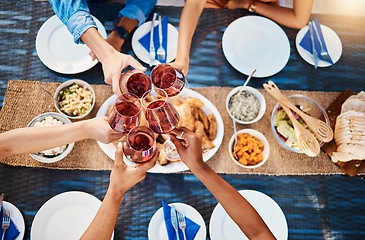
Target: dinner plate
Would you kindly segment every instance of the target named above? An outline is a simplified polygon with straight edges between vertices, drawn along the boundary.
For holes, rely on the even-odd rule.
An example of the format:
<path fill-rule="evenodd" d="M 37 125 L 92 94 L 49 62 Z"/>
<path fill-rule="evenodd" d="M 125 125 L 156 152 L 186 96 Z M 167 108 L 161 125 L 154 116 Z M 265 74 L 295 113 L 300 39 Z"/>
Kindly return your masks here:
<path fill-rule="evenodd" d="M 250 75 L 255 68 L 256 70 L 253 76 L 256 77 L 267 77 L 275 74 L 282 70 L 288 62 L 290 54 L 290 46 L 288 38 L 284 31 L 274 22 L 266 18 L 258 16 L 247 16 L 236 19 L 228 26 L 223 34 L 222 43 L 223 52 L 227 60 L 235 69 L 244 74 Z"/>
<path fill-rule="evenodd" d="M 53 197 L 41 206 L 34 218 L 31 228 L 31 239 L 36 240 L 45 240 L 51 239 L 55 240 L 72 239 L 80 239 L 80 238 L 92 221 L 98 210 L 101 204 L 101 201 L 93 195 L 83 192 L 75 191 L 70 191 L 59 194 Z M 114 232 L 112 238 L 114 238 Z"/>
<path fill-rule="evenodd" d="M 186 88 L 184 88 L 179 95 L 182 99 L 184 98 L 191 97 L 199 99 L 204 103 L 202 110 L 208 115 L 211 113 L 213 113 L 216 119 L 218 125 L 216 138 L 212 141 L 215 146 L 213 149 L 208 150 L 203 153 L 203 160 L 208 161 L 218 150 L 222 142 L 224 134 L 224 126 L 222 118 L 219 112 L 212 102 L 199 93 L 193 90 Z M 187 166 L 183 162 L 179 161 L 168 164 L 167 166 L 162 166 L 157 162 L 155 166 L 147 172 L 154 173 L 171 173 L 189 170 Z M 98 111 L 96 116 L 105 116 L 110 105 L 114 104 L 117 95 L 113 95 L 102 104 Z M 98 141 L 98 143 L 101 148 L 110 158 L 114 160 L 115 156 L 116 147 L 112 143 L 106 144 Z M 125 159 L 126 164 L 130 164 L 130 161 Z"/>
<path fill-rule="evenodd" d="M 10 211 L 10 216 L 17 228 L 20 233 L 19 234 L 14 240 L 22 240 L 24 236 L 25 230 L 25 224 L 24 219 L 21 213 L 18 208 L 9 202 L 5 201 L 3 201 L 3 208 L 6 210 Z"/>
<path fill-rule="evenodd" d="M 132 37 L 132 48 L 136 56 L 142 61 L 148 64 L 150 63 L 150 56 L 149 51 L 146 50 L 141 44 L 138 40 L 142 38 L 144 36 L 149 32 L 150 32 L 151 24 L 152 21 L 148 21 L 150 22 L 146 22 L 136 29 L 136 30 Z M 176 58 L 177 53 L 178 35 L 178 31 L 174 26 L 169 23 L 168 24 L 168 40 L 167 47 L 166 62 L 168 63 L 172 61 Z M 158 60 L 155 60 L 156 65 L 159 63 Z"/>
<path fill-rule="evenodd" d="M 326 44 L 327 50 L 334 64 L 335 63 L 340 59 L 340 58 L 342 54 L 342 44 L 340 39 L 336 33 L 333 30 L 326 26 L 322 25 L 320 25 L 321 27 L 322 33 Z M 296 48 L 300 55 L 305 61 L 314 66 L 314 64 L 313 55 L 302 47 L 300 43 L 307 32 L 308 30 L 308 26 L 304 26 L 297 34 L 296 39 Z M 327 62 L 320 59 L 319 58 L 318 67 L 327 67 L 332 65 L 328 62 Z"/>
<path fill-rule="evenodd" d="M 98 62 L 97 60 L 93 60 L 88 54 L 90 50 L 87 45 L 74 43 L 73 37 L 66 27 L 56 15 L 51 17 L 42 25 L 37 34 L 36 41 L 36 50 L 39 57 L 43 64 L 45 65 L 53 71 L 65 74 L 74 74 L 83 72 L 95 66 Z M 104 27 L 97 18 L 93 17 L 93 18 L 97 25 L 99 33 L 106 39 L 107 35 Z"/>
<path fill-rule="evenodd" d="M 168 206 L 173 206 L 176 210 L 182 213 L 187 217 L 199 225 L 200 225 L 200 228 L 194 239 L 195 240 L 206 240 L 206 226 L 203 218 L 197 210 L 191 206 L 183 203 L 172 203 Z M 148 240 L 168 240 L 168 236 L 164 220 L 163 207 L 155 212 L 150 221 L 148 228 Z"/>
<path fill-rule="evenodd" d="M 286 219 L 284 214 L 279 206 L 273 199 L 266 195 L 260 192 L 252 190 L 239 190 L 240 194 L 252 205 L 262 218 L 271 231 L 278 240 L 284 240 L 288 239 L 288 229 Z M 219 202 L 213 211 L 210 221 L 209 230 L 211 240 L 239 240 L 248 239 L 242 232 L 237 225 L 227 214 Z"/>

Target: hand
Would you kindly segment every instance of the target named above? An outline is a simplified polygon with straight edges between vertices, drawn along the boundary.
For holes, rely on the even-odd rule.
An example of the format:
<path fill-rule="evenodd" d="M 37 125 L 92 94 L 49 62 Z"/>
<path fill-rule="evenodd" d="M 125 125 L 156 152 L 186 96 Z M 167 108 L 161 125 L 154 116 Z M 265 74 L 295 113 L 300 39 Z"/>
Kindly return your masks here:
<path fill-rule="evenodd" d="M 107 144 L 115 140 L 119 139 L 124 135 L 113 130 L 110 126 L 108 122 L 108 118 L 106 117 L 96 117 L 94 118 L 86 121 L 87 125 L 87 127 L 86 131 L 87 131 L 91 134 L 91 138 L 104 143 Z"/>
<path fill-rule="evenodd" d="M 173 62 L 169 64 L 175 68 L 180 69 L 183 73 L 185 77 L 188 73 L 189 65 L 189 59 L 185 60 L 186 61 L 182 60 L 176 60 Z"/>
<path fill-rule="evenodd" d="M 148 170 L 155 166 L 157 160 L 158 160 L 159 152 L 158 148 L 152 159 L 142 164 L 138 164 L 135 166 L 129 166 L 125 164 L 123 160 L 123 156 L 122 143 L 119 143 L 116 150 L 115 155 L 115 160 L 113 169 L 110 176 L 110 187 L 116 193 L 124 195 L 124 193 L 136 184 L 145 178 L 146 174 Z"/>
<path fill-rule="evenodd" d="M 177 150 L 182 161 L 191 169 L 199 167 L 203 164 L 202 147 L 202 142 L 200 137 L 196 134 L 190 130 L 184 127 L 172 130 L 169 134 L 171 140 L 176 147 Z M 183 138 L 183 140 L 179 140 L 176 136 L 178 136 L 180 139 Z"/>

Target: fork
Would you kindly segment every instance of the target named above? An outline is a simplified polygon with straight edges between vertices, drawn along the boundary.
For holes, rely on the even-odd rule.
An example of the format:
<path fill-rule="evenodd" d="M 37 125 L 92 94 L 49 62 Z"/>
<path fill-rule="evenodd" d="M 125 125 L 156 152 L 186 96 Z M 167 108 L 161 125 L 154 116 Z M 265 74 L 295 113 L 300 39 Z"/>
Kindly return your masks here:
<path fill-rule="evenodd" d="M 183 232 L 184 240 L 186 240 L 186 236 L 185 231 L 186 227 L 186 223 L 184 214 L 181 213 L 177 211 L 177 214 L 179 226 L 180 228 Z"/>
<path fill-rule="evenodd" d="M 4 210 L 3 215 L 3 220 L 2 225 L 3 231 L 2 240 L 4 240 L 5 235 L 5 231 L 9 228 L 10 224 L 10 215 L 8 211 L 6 211 L 3 209 Z"/>
<path fill-rule="evenodd" d="M 166 54 L 165 50 L 162 46 L 163 37 L 162 34 L 162 28 L 161 19 L 161 15 L 159 15 L 159 39 L 160 45 L 157 51 L 157 60 L 161 62 L 160 63 L 165 60 L 165 56 Z"/>
<path fill-rule="evenodd" d="M 312 24 L 316 34 L 318 40 L 320 44 L 321 49 L 320 54 L 324 60 L 331 62 L 331 60 L 327 51 L 325 51 L 321 41 L 317 27 L 314 21 L 312 21 Z"/>

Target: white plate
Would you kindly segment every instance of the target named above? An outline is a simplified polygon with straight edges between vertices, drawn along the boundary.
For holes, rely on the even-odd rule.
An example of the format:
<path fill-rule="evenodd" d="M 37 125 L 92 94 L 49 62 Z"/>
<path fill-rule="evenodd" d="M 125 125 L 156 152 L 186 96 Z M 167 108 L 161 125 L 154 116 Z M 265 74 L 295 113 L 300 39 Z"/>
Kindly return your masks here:
<path fill-rule="evenodd" d="M 135 54 L 139 59 L 148 64 L 150 63 L 150 56 L 149 51 L 148 51 L 142 46 L 138 40 L 142 38 L 144 36 L 149 32 L 150 32 L 151 25 L 151 21 L 143 23 L 139 28 L 138 27 L 132 37 L 132 48 Z M 176 58 L 177 53 L 178 35 L 178 31 L 174 26 L 169 23 L 168 24 L 168 38 L 167 49 L 166 62 L 168 63 L 172 61 Z M 156 65 L 159 64 L 158 60 L 155 60 L 155 63 L 152 65 Z M 157 23 L 155 23 L 156 27 Z"/>
<path fill-rule="evenodd" d="M 203 157 L 203 161 L 208 161 L 218 150 L 222 142 L 224 134 L 224 126 L 222 118 L 219 112 L 215 106 L 209 100 L 199 93 L 185 87 L 179 95 L 182 98 L 193 97 L 201 100 L 204 104 L 202 110 L 208 115 L 211 113 L 213 113 L 216 119 L 218 125 L 216 138 L 212 141 L 215 146 L 213 149 L 208 150 L 204 152 Z M 147 172 L 154 173 L 171 173 L 184 171 L 189 170 L 187 166 L 182 162 L 180 161 L 171 163 L 165 166 L 162 166 L 157 162 L 155 166 Z M 114 160 L 116 148 L 112 143 L 106 144 L 98 141 L 98 143 L 101 148 L 110 158 Z M 113 95 L 103 103 L 97 113 L 97 117 L 101 116 L 105 116 L 109 106 L 115 102 L 116 97 L 117 96 Z M 125 162 L 131 164 L 126 159 Z"/>
<path fill-rule="evenodd" d="M 278 240 L 284 240 L 288 239 L 288 229 L 286 219 L 284 214 L 279 206 L 273 199 L 266 195 L 260 192 L 252 190 L 239 190 L 240 194 L 252 205 L 262 218 L 271 231 Z M 213 211 L 210 221 L 209 230 L 211 240 L 239 240 L 248 239 L 242 232 L 237 225 L 227 214 L 219 202 Z"/>
<path fill-rule="evenodd" d="M 322 25 L 320 25 L 321 27 L 322 33 L 326 44 L 327 50 L 334 64 L 335 63 L 340 59 L 340 58 L 342 54 L 342 44 L 340 39 L 336 33 L 333 30 L 326 26 Z M 296 48 L 300 55 L 305 61 L 314 66 L 314 64 L 313 55 L 306 50 L 301 46 L 299 45 L 308 30 L 308 26 L 304 26 L 297 34 L 296 39 Z M 327 62 L 320 59 L 319 58 L 318 67 L 326 67 L 331 66 L 331 64 Z"/>
<path fill-rule="evenodd" d="M 36 39 L 36 51 L 41 61 L 49 68 L 54 71 L 65 74 L 74 74 L 86 71 L 96 65 L 98 61 L 91 58 L 88 54 L 90 50 L 85 44 L 78 44 L 74 43 L 73 37 L 66 27 L 56 15 L 54 15 L 45 22 L 38 31 Z M 107 35 L 104 27 L 99 20 L 94 17 L 93 18 L 97 25 L 99 33 L 106 39 Z"/>
<path fill-rule="evenodd" d="M 176 210 L 182 213 L 187 217 L 199 225 L 200 225 L 200 229 L 194 239 L 195 240 L 206 240 L 206 226 L 203 218 L 197 210 L 189 205 L 182 203 L 172 203 L 168 206 L 173 206 Z M 149 224 L 148 231 L 148 240 L 168 240 L 168 236 L 164 220 L 163 207 L 161 207 L 152 217 Z"/>
<path fill-rule="evenodd" d="M 10 216 L 12 220 L 16 226 L 20 233 L 19 234 L 14 240 L 22 240 L 25 232 L 25 224 L 24 219 L 21 213 L 18 208 L 9 202 L 5 201 L 3 201 L 3 208 L 6 210 L 10 211 Z"/>
<path fill-rule="evenodd" d="M 267 77 L 275 74 L 282 70 L 288 62 L 290 54 L 290 46 L 289 41 L 284 31 L 274 22 L 266 18 L 258 16 L 246 16 L 235 20 L 226 29 L 222 38 L 222 46 L 224 55 L 230 64 L 237 70 L 244 74 L 250 75 L 254 69 L 258 70 L 252 75 L 255 77 Z"/>
<path fill-rule="evenodd" d="M 45 203 L 41 207 L 34 218 L 31 228 L 31 240 L 46 240 L 51 239 L 55 240 L 72 239 L 80 239 L 80 238 L 92 221 L 98 210 L 101 204 L 100 200 L 92 195 L 84 192 L 74 191 L 65 192 L 55 196 L 50 199 Z M 112 238 L 114 238 L 114 232 Z"/>

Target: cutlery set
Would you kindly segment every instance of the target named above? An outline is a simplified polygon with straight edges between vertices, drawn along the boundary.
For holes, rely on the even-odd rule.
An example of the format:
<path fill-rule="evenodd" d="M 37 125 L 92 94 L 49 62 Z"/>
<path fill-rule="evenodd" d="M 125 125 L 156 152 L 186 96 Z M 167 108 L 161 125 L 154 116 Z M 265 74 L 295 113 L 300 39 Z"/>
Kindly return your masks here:
<path fill-rule="evenodd" d="M 325 49 L 324 46 L 325 43 L 323 42 L 320 36 L 320 33 L 315 22 L 316 21 L 310 21 L 308 22 L 308 26 L 311 42 L 312 48 L 312 52 L 314 63 L 315 69 L 316 67 L 317 69 L 319 60 L 318 53 L 315 46 L 315 41 L 314 37 L 316 36 L 316 38 L 320 45 L 321 51 L 320 49 L 320 54 L 322 58 L 326 61 L 331 63 L 332 62 L 328 53 Z"/>
<path fill-rule="evenodd" d="M 159 41 L 160 45 L 158 49 L 157 50 L 157 55 L 156 57 L 154 42 L 154 27 L 157 16 L 157 13 L 154 13 L 153 18 L 151 22 L 151 28 L 150 33 L 151 31 L 150 40 L 149 52 L 150 54 L 150 61 L 149 66 L 151 67 L 156 64 L 154 64 L 155 60 L 157 60 L 162 63 L 163 62 L 165 62 L 166 56 L 166 51 L 163 47 L 162 45 L 163 39 L 162 28 L 162 24 L 161 15 L 158 16 L 158 22 L 159 28 L 158 26 Z"/>
<path fill-rule="evenodd" d="M 171 214 L 170 212 L 171 218 L 171 222 L 174 229 L 176 233 L 177 239 L 178 240 L 180 240 L 179 233 L 178 229 L 180 228 L 183 232 L 183 234 L 184 240 L 186 240 L 186 236 L 185 232 L 186 226 L 185 216 L 182 213 L 178 212 L 176 214 L 176 212 L 175 208 L 171 206 Z"/>

